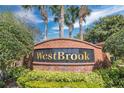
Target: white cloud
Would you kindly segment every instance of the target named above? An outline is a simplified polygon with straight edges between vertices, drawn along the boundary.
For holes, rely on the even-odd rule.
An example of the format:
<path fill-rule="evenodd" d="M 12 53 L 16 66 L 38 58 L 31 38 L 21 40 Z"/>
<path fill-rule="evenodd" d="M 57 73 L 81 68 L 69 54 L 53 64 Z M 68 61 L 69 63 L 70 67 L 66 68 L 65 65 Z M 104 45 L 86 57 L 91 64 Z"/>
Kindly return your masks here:
<path fill-rule="evenodd" d="M 115 13 L 122 11 L 124 11 L 124 6 L 115 6 L 111 8 L 107 8 L 97 11 L 95 11 L 91 12 L 91 15 L 86 17 L 86 23 L 84 23 L 84 26 L 89 25 L 96 21 L 97 20 L 102 17 L 108 16 Z M 77 21 L 74 25 L 75 28 L 78 28 L 79 26 L 79 22 Z"/>
<path fill-rule="evenodd" d="M 55 30 L 59 30 L 59 29 L 58 25 L 55 26 L 50 29 Z"/>
<path fill-rule="evenodd" d="M 43 21 L 43 20 L 39 18 L 34 14 L 34 10 L 33 9 L 29 10 L 25 10 L 21 8 L 21 10 L 17 12 L 15 12 L 15 14 L 18 18 L 19 17 L 25 21 L 29 22 L 33 22 L 34 24 L 38 23 L 42 23 Z M 51 21 L 54 21 L 54 17 L 52 16 L 51 15 L 48 19 L 49 23 Z"/>
<path fill-rule="evenodd" d="M 90 16 L 86 18 L 87 22 L 86 23 L 87 25 L 92 23 L 97 20 L 101 17 L 104 17 L 118 12 L 123 11 L 124 11 L 124 6 L 118 6 L 120 7 L 115 6 L 117 7 L 109 8 L 105 9 L 101 11 L 97 11 L 92 13 L 91 16 Z"/>
<path fill-rule="evenodd" d="M 51 21 L 54 21 L 54 17 L 52 16 L 51 15 L 48 19 L 49 23 Z"/>
<path fill-rule="evenodd" d="M 60 31 L 56 31 L 52 32 L 47 33 L 50 35 L 54 34 L 58 34 L 59 32 Z"/>
<path fill-rule="evenodd" d="M 39 23 L 43 22 L 41 19 L 37 18 L 35 14 L 34 15 L 33 10 L 27 10 L 21 9 L 20 11 L 16 12 L 15 13 L 16 16 L 21 18 L 22 19 L 26 21 L 35 23 Z"/>
<path fill-rule="evenodd" d="M 86 26 L 91 24 L 97 20 L 102 17 L 108 16 L 115 13 L 122 11 L 124 11 L 124 6 L 114 6 L 112 7 L 106 8 L 101 10 L 101 9 L 96 11 L 92 11 L 90 16 L 87 16 L 86 19 L 86 23 L 83 24 L 83 26 Z M 79 22 L 78 19 L 74 25 L 75 28 L 79 28 Z M 55 26 L 51 29 L 54 30 L 58 30 L 59 29 L 58 26 Z M 66 26 L 64 26 L 64 29 L 68 29 L 68 27 Z"/>
<path fill-rule="evenodd" d="M 96 10 L 91 12 L 91 15 L 86 17 L 86 23 L 82 24 L 85 26 L 92 24 L 94 22 L 100 18 L 103 17 L 116 13 L 122 11 L 124 11 L 124 6 L 112 6 L 114 7 L 109 7 L 104 9 Z M 35 15 L 33 10 L 27 10 L 21 9 L 20 11 L 16 12 L 15 13 L 16 16 L 21 18 L 26 21 L 36 23 L 34 24 L 38 23 L 42 23 L 43 21 Z M 79 22 L 78 19 L 74 25 L 75 28 L 79 28 Z M 50 29 L 55 30 L 59 30 L 59 29 L 58 25 L 55 26 Z M 51 15 L 49 18 L 49 21 L 53 21 L 54 19 L 53 15 L 52 17 Z M 65 24 L 64 29 L 68 29 L 68 28 Z"/>
<path fill-rule="evenodd" d="M 57 25 L 51 28 L 53 30 L 59 30 L 59 26 Z M 65 25 L 64 24 L 64 29 L 68 29 L 69 28 Z"/>

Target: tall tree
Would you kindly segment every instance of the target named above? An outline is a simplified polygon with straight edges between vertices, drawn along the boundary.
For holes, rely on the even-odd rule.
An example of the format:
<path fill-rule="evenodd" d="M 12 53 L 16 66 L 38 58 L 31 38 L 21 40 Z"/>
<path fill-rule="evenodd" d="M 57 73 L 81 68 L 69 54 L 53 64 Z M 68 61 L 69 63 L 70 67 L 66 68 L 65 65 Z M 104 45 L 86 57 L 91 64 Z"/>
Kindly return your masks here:
<path fill-rule="evenodd" d="M 59 36 L 60 38 L 64 37 L 64 14 L 65 16 L 64 11 L 64 5 L 55 5 L 50 7 L 52 11 L 52 14 L 55 16 L 54 19 L 55 22 L 58 22 L 59 26 Z"/>
<path fill-rule="evenodd" d="M 72 38 L 72 33 L 74 26 L 74 24 L 76 20 L 78 17 L 79 10 L 78 6 L 72 6 L 74 5 L 67 7 L 65 17 L 65 24 L 68 26 L 69 30 L 68 28 L 69 32 L 69 38 Z"/>
<path fill-rule="evenodd" d="M 48 38 L 48 15 L 47 10 L 48 6 L 44 5 L 33 6 L 27 5 L 26 5 L 21 6 L 25 9 L 30 9 L 34 7 L 37 7 L 39 10 L 41 17 L 44 22 L 45 26 L 45 30 L 43 31 L 45 31 L 44 40 L 47 40 Z"/>
<path fill-rule="evenodd" d="M 89 6 L 83 5 L 80 7 L 79 14 L 79 19 L 80 33 L 80 39 L 83 40 L 83 26 L 82 28 L 83 21 L 86 22 L 85 18 L 86 18 L 87 15 L 90 15 L 91 10 L 87 7 Z"/>
<path fill-rule="evenodd" d="M 124 16 L 122 15 L 112 15 L 114 16 L 109 16 L 101 18 L 97 21 L 93 23 L 94 25 L 86 31 L 84 39 L 87 41 L 94 43 L 104 42 L 105 40 L 113 34 L 120 31 L 124 29 Z"/>
<path fill-rule="evenodd" d="M 8 72 L 12 65 L 12 63 L 15 63 L 16 61 L 21 59 L 26 55 L 31 53 L 33 48 L 34 43 L 33 42 L 33 37 L 31 32 L 32 30 L 27 26 L 15 17 L 13 14 L 9 13 L 1 13 L 0 16 L 0 72 L 1 70 L 0 74 L 0 78 L 4 79 L 3 80 L 7 79 L 8 75 L 7 77 L 7 72 Z"/>

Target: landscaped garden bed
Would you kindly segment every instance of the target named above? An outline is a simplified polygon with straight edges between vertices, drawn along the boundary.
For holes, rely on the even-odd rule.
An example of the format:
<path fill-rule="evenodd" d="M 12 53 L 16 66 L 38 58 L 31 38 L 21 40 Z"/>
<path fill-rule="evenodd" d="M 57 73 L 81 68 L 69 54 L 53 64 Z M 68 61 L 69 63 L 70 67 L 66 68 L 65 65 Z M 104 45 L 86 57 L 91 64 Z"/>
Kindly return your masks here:
<path fill-rule="evenodd" d="M 118 87 L 124 87 L 124 76 L 123 67 L 118 67 L 115 65 L 112 66 L 112 67 L 104 69 L 102 69 L 89 73 L 81 73 L 65 72 L 59 72 L 43 71 L 30 71 L 22 75 L 17 79 L 17 83 L 19 87 L 32 88 L 102 88 L 107 87 L 105 88 Z"/>
<path fill-rule="evenodd" d="M 5 81 L 0 81 L 0 87 L 12 87 L 21 88 L 19 87 L 26 88 L 114 88 L 112 87 L 119 88 L 123 88 L 124 86 L 124 67 L 117 66 L 119 65 L 117 64 L 121 62 L 119 61 L 115 61 L 113 65 L 111 67 L 107 68 L 100 69 L 89 73 L 85 73 L 67 72 L 61 72 L 43 71 L 37 71 L 26 69 L 22 67 L 17 67 L 10 69 L 8 73 L 7 72 L 8 79 Z"/>

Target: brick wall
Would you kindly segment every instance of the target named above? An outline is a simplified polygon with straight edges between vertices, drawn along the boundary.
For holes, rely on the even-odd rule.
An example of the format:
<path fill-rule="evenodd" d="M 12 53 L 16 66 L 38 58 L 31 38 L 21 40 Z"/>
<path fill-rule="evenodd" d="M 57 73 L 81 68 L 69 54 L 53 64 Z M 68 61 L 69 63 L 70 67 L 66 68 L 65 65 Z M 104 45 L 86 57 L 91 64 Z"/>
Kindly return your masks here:
<path fill-rule="evenodd" d="M 50 63 L 38 62 L 33 62 L 33 69 L 40 70 L 45 70 L 60 71 L 66 71 L 81 72 L 88 72 L 93 70 L 94 68 L 94 64 L 95 66 L 96 62 L 100 62 L 104 60 L 103 58 L 103 54 L 102 49 L 100 46 L 97 46 L 91 43 L 84 41 L 77 40 L 73 39 L 68 39 L 63 38 L 59 39 L 53 39 L 45 41 L 35 45 L 34 49 L 52 48 L 84 48 L 93 49 L 94 51 L 95 62 L 91 63 L 56 63 L 48 62 Z"/>

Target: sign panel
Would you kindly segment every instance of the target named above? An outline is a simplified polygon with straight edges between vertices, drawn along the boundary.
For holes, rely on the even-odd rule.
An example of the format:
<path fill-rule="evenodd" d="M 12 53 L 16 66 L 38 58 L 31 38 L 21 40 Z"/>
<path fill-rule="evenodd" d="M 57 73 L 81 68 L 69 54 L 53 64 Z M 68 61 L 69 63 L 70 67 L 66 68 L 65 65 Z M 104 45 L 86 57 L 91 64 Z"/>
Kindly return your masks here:
<path fill-rule="evenodd" d="M 38 49 L 34 50 L 33 57 L 33 62 L 53 62 L 68 63 L 83 63 L 88 62 L 86 63 L 90 62 L 94 62 L 94 51 L 93 49 L 77 48 L 49 48 L 47 49 Z"/>

